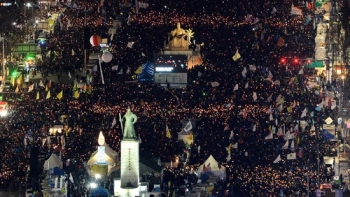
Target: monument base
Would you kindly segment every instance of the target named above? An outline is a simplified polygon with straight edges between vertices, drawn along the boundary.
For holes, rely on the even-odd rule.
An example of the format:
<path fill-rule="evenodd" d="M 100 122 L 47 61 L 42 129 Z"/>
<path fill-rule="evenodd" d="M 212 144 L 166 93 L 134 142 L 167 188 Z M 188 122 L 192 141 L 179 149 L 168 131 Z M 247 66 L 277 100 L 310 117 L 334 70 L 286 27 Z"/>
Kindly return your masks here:
<path fill-rule="evenodd" d="M 135 139 L 129 139 L 125 140 L 121 140 L 121 173 L 120 175 L 121 179 L 120 187 L 126 189 L 131 190 L 134 188 L 138 188 L 139 186 L 139 141 Z"/>
<path fill-rule="evenodd" d="M 165 49 L 164 51 L 164 55 L 186 55 L 191 56 L 193 54 L 193 50 L 186 49 L 176 48 L 168 48 L 170 49 Z"/>

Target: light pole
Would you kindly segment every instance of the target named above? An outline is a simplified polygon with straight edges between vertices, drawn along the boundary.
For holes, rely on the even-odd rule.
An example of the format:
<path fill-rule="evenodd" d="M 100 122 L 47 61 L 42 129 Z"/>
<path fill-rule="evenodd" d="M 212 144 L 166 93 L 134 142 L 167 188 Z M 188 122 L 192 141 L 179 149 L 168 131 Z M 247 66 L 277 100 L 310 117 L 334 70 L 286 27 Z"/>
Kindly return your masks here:
<path fill-rule="evenodd" d="M 35 21 L 35 29 L 34 40 L 36 40 L 37 31 L 38 23 L 40 21 L 36 20 Z"/>
<path fill-rule="evenodd" d="M 6 80 L 4 79 L 6 79 L 5 70 L 5 49 L 4 51 L 5 45 L 4 46 L 5 41 L 5 37 L 3 36 L 1 37 L 2 45 L 2 74 L 3 82 L 4 84 Z"/>

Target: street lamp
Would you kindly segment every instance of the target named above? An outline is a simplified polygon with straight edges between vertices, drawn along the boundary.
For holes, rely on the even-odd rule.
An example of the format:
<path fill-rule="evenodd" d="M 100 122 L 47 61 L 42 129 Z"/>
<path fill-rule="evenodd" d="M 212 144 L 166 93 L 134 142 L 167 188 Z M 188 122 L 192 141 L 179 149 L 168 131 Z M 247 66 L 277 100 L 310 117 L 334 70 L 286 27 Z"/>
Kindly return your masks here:
<path fill-rule="evenodd" d="M 34 40 L 36 40 L 37 30 L 38 25 L 39 21 L 40 20 L 35 20 L 35 29 Z"/>
<path fill-rule="evenodd" d="M 3 84 L 5 81 L 6 76 L 5 73 L 5 49 L 4 51 L 5 43 L 4 45 L 5 41 L 5 37 L 3 35 L 1 38 L 0 36 L 2 43 L 2 74 Z"/>

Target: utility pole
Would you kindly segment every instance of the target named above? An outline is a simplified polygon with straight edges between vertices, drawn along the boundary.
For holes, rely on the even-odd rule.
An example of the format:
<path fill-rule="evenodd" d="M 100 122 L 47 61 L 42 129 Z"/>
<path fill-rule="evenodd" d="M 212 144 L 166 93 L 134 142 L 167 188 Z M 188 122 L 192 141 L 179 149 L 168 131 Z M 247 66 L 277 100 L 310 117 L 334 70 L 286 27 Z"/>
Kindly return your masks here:
<path fill-rule="evenodd" d="M 86 43 L 85 44 L 86 40 L 84 40 L 84 65 L 84 69 L 86 69 L 87 59 L 87 52 L 86 47 L 87 47 L 86 45 L 85 47 Z M 84 34 L 88 33 L 86 31 L 86 15 L 87 11 L 85 6 L 84 21 Z M 84 39 L 86 39 L 86 35 L 84 35 Z"/>

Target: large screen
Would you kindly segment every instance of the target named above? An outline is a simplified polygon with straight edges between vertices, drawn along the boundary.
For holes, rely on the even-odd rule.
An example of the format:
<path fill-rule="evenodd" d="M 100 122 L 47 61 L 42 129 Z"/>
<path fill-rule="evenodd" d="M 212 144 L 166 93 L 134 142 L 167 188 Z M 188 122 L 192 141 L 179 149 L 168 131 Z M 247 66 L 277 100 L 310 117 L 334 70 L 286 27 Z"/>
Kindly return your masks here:
<path fill-rule="evenodd" d="M 155 66 L 155 73 L 187 73 L 187 63 L 188 57 L 185 55 L 160 55 L 155 57 L 155 62 L 154 60 Z"/>
<path fill-rule="evenodd" d="M 188 59 L 187 55 L 160 55 L 155 57 L 155 59 L 154 63 L 155 67 L 154 82 L 160 84 L 167 84 L 165 83 L 174 84 L 187 84 L 187 63 Z"/>

